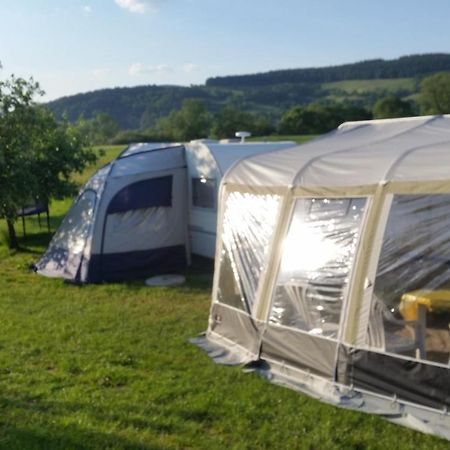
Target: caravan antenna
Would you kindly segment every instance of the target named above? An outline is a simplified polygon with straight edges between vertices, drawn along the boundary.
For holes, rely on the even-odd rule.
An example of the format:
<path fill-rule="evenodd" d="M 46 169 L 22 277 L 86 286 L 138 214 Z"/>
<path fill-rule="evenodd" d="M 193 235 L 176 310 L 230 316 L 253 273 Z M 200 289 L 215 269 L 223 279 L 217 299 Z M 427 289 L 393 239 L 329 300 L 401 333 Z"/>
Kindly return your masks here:
<path fill-rule="evenodd" d="M 236 137 L 241 139 L 240 143 L 245 143 L 245 140 L 246 138 L 251 136 L 251 133 L 246 131 L 239 131 L 235 133 L 235 135 Z"/>

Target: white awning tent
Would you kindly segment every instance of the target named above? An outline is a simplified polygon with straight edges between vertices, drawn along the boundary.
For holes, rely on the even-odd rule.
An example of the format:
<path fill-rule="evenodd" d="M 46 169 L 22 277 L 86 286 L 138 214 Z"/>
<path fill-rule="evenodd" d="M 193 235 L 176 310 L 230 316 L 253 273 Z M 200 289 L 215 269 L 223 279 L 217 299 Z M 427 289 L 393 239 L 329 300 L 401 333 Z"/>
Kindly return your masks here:
<path fill-rule="evenodd" d="M 226 171 L 238 161 L 253 155 L 293 147 L 294 143 L 290 141 L 284 142 L 246 142 L 245 144 L 237 142 L 221 142 L 210 140 L 196 140 L 185 145 L 187 163 L 189 203 L 189 229 L 191 248 L 192 253 L 213 259 L 215 255 L 217 219 L 217 201 L 220 182 Z"/>
<path fill-rule="evenodd" d="M 194 340 L 218 362 L 232 364 L 248 363 L 271 380 L 282 383 L 336 405 L 379 414 L 393 421 L 424 431 L 450 438 L 450 332 L 450 115 L 348 123 L 333 132 L 302 146 L 249 157 L 236 164 L 225 176 L 221 185 L 215 272 L 209 325 L 205 337 Z"/>
<path fill-rule="evenodd" d="M 293 142 L 235 144 L 212 141 L 196 141 L 188 144 L 147 143 L 130 145 L 115 160 L 98 171 L 84 186 L 42 258 L 36 263 L 35 268 L 39 274 L 52 277 L 61 277 L 72 282 L 91 283 L 129 279 L 179 271 L 187 266 L 192 251 L 203 256 L 214 257 L 217 208 L 217 191 L 223 173 L 238 159 L 255 153 L 293 146 Z"/>

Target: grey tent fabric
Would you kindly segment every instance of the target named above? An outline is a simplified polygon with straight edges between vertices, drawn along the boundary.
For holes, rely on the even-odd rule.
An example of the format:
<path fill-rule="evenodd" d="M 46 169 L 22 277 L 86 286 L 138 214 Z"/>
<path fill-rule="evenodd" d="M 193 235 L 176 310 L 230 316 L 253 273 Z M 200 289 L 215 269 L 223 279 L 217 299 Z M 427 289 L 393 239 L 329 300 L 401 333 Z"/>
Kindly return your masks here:
<path fill-rule="evenodd" d="M 47 251 L 36 265 L 36 272 L 51 277 L 60 277 L 73 282 L 97 282 L 121 280 L 180 270 L 186 266 L 188 249 L 186 181 L 184 147 L 178 145 L 143 145 L 131 146 L 114 161 L 98 171 L 86 184 L 52 240 Z"/>
<path fill-rule="evenodd" d="M 216 264 L 209 325 L 201 346 L 222 349 L 228 360 L 252 363 L 252 368 L 270 379 L 339 406 L 375 413 L 401 424 L 450 438 L 450 291 L 450 116 L 423 117 L 346 123 L 333 132 L 301 146 L 250 156 L 242 160 L 228 171 L 221 184 Z M 271 197 L 276 198 L 278 207 L 262 206 L 259 220 L 252 224 L 251 208 Z M 247 196 L 253 201 L 238 216 L 230 207 L 229 200 Z M 249 257 L 257 252 L 259 258 Z"/>
<path fill-rule="evenodd" d="M 198 140 L 187 144 L 167 143 L 145 143 L 131 144 L 112 162 L 95 173 L 82 189 L 72 208 L 51 242 L 47 251 L 35 266 L 37 273 L 51 277 L 61 277 L 69 281 L 85 283 L 111 281 L 142 277 L 181 270 L 189 263 L 191 252 L 213 259 L 215 251 L 218 186 L 223 175 L 237 160 L 259 153 L 293 146 L 294 142 L 260 143 L 225 143 L 208 140 Z"/>

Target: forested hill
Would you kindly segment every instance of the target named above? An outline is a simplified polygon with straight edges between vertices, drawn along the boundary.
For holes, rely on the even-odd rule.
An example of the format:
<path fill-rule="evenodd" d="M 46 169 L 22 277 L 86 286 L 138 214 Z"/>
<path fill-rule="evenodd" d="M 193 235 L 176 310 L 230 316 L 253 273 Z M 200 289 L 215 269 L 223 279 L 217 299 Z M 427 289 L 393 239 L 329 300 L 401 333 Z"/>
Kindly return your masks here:
<path fill-rule="evenodd" d="M 377 59 L 342 65 L 316 68 L 279 70 L 248 75 L 240 75 L 209 78 L 206 82 L 207 86 L 234 87 L 239 86 L 256 86 L 286 83 L 322 83 L 347 80 L 366 79 L 390 79 L 415 77 L 441 71 L 450 71 L 450 54 L 425 54 L 423 55 L 411 55 L 392 60 Z"/>
<path fill-rule="evenodd" d="M 138 129 L 153 125 L 158 118 L 168 115 L 173 109 L 179 107 L 184 99 L 192 97 L 204 99 L 205 93 L 203 89 L 193 87 L 149 85 L 145 86 L 108 88 L 61 98 L 48 103 L 49 108 L 60 118 L 64 113 L 72 121 L 77 120 L 82 114 L 87 120 L 99 113 L 106 113 L 116 120 L 122 129 Z"/>
<path fill-rule="evenodd" d="M 152 85 L 124 88 L 104 89 L 58 99 L 48 104 L 51 110 L 59 117 L 66 113 L 70 121 L 76 120 L 82 114 L 87 120 L 99 113 L 105 113 L 112 117 L 121 129 L 147 129 L 153 127 L 160 118 L 166 116 L 172 111 L 180 108 L 185 99 L 192 98 L 201 100 L 209 111 L 214 113 L 220 110 L 226 105 L 232 105 L 241 110 L 259 115 L 275 123 L 287 109 L 300 105 L 305 105 L 317 101 L 327 104 L 341 104 L 371 109 L 377 100 L 388 95 L 393 95 L 403 98 L 410 98 L 417 94 L 420 80 L 425 76 L 438 71 L 450 71 L 450 54 L 426 54 L 401 57 L 394 60 L 374 60 L 329 67 L 304 69 L 281 70 L 257 74 L 210 78 L 205 85 L 187 87 L 177 86 L 158 86 Z"/>

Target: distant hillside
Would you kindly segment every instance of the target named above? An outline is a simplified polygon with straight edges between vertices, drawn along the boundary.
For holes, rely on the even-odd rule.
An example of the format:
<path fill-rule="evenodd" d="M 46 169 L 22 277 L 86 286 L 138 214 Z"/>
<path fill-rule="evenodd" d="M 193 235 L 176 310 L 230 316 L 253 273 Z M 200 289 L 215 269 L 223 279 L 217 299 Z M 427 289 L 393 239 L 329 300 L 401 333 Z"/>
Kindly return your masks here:
<path fill-rule="evenodd" d="M 180 108 L 183 101 L 188 98 L 198 98 L 204 102 L 209 111 L 216 112 L 226 104 L 231 104 L 246 111 L 264 115 L 275 122 L 284 111 L 293 106 L 305 104 L 316 101 L 346 103 L 361 107 L 371 108 L 375 101 L 381 97 L 392 94 L 402 97 L 410 97 L 417 93 L 419 82 L 422 77 L 438 71 L 450 71 L 450 54 L 428 54 L 407 56 L 388 61 L 381 59 L 330 67 L 303 69 L 280 70 L 257 74 L 209 78 L 205 85 L 187 87 L 175 86 L 157 86 L 153 85 L 124 88 L 105 89 L 61 98 L 47 104 L 59 118 L 65 112 L 70 120 L 75 120 L 81 115 L 88 119 L 100 112 L 106 112 L 117 121 L 122 129 L 143 129 L 152 127 L 159 118 L 168 115 L 172 110 Z"/>
<path fill-rule="evenodd" d="M 342 65 L 317 68 L 279 70 L 249 75 L 240 75 L 209 78 L 206 82 L 206 86 L 218 86 L 225 87 L 270 85 L 284 83 L 323 83 L 346 80 L 367 79 L 384 79 L 416 77 L 439 71 L 445 71 L 450 70 L 450 54 L 426 54 L 424 55 L 411 55 L 392 60 L 377 59 Z"/>

